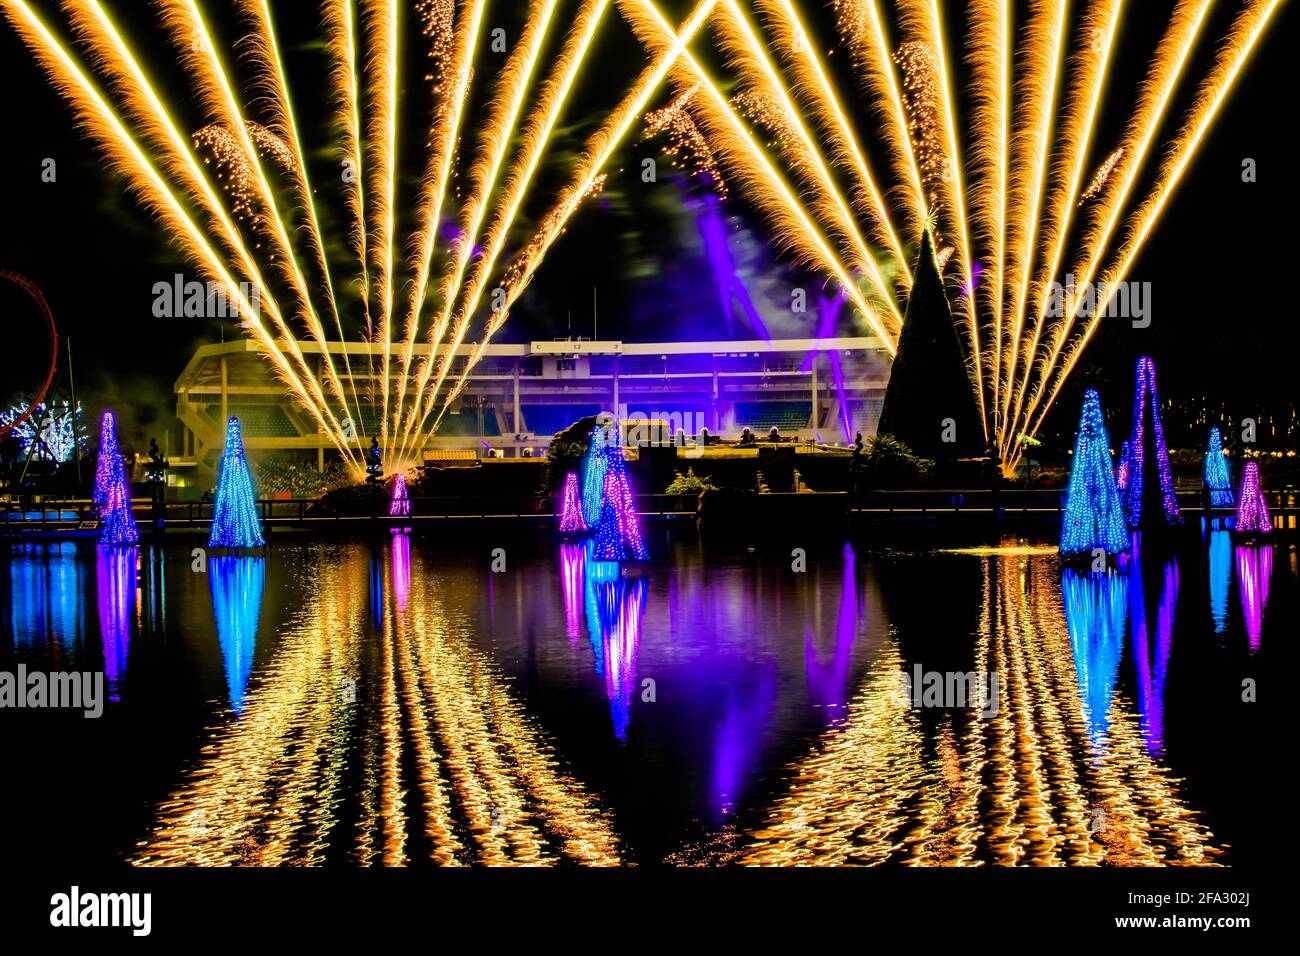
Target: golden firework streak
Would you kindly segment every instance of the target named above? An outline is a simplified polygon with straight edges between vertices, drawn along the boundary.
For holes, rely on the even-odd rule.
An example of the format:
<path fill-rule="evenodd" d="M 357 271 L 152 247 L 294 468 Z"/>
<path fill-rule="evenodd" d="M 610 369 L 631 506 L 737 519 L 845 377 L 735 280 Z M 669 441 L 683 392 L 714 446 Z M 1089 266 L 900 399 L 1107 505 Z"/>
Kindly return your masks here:
<path fill-rule="evenodd" d="M 419 326 L 419 317 L 424 304 L 431 265 L 448 184 L 472 74 L 472 61 L 485 7 L 483 0 L 474 0 L 468 11 L 469 28 L 458 31 L 453 56 L 455 87 L 447 101 L 440 104 L 434 118 L 434 142 L 421 190 L 419 214 L 420 227 L 415 239 L 416 273 L 409 304 L 403 367 L 403 384 L 397 397 L 393 426 L 398 427 Z M 443 334 L 440 329 L 430 334 L 431 345 L 435 345 Z M 406 433 L 404 429 L 398 442 L 404 447 Z M 451 112 L 450 120 L 442 113 L 449 105 Z M 419 390 L 417 386 L 412 408 L 418 402 Z M 432 360 L 432 353 L 425 361 L 426 367 Z"/>
<path fill-rule="evenodd" d="M 1283 0 L 1257 0 L 1245 9 L 1233 24 L 1231 33 L 1210 74 L 1202 83 L 1189 117 L 1161 168 L 1158 181 L 1151 195 L 1134 216 L 1136 220 L 1129 239 L 1120 249 L 1118 262 L 1106 272 L 1104 301 L 1098 299 L 1092 315 L 1064 361 L 1030 434 L 1037 431 L 1103 316 L 1188 166 L 1191 159 L 1274 13 Z M 1026 414 L 1027 421 L 1032 418 L 1037 399 Z M 1018 449 L 1012 463 L 1018 460 L 1021 453 Z"/>
<path fill-rule="evenodd" d="M 467 304 L 463 307 L 465 314 L 472 314 L 482 292 L 484 280 L 494 267 L 564 105 L 576 79 L 579 68 L 592 43 L 595 32 L 611 0 L 588 0 L 567 39 L 556 68 L 540 94 L 539 100 L 521 137 L 519 157 L 507 178 L 497 217 L 489 228 L 485 254 L 476 263 L 459 294 Z M 424 393 L 435 363 L 438 340 L 430 339 L 430 353 L 417 377 L 411 417 L 405 430 L 404 449 L 412 436 L 423 434 L 423 424 L 431 411 L 434 395 Z M 454 357 L 455 346 L 444 348 L 440 382 Z"/>
<path fill-rule="evenodd" d="M 1011 356 L 1008 368 L 1002 413 L 1002 448 L 1005 454 L 1006 436 L 1011 430 L 1010 406 L 1024 327 L 1024 310 L 1028 296 L 1040 210 L 1043 206 L 1043 189 L 1048 166 L 1053 110 L 1061 79 L 1062 53 L 1065 49 L 1065 26 L 1066 0 L 1051 0 L 1028 21 L 1027 56 L 1031 67 L 1020 85 L 1033 113 L 1029 121 L 1024 149 L 1029 158 L 1013 170 L 1013 182 L 1022 187 L 1014 193 L 1014 207 L 1026 209 L 1026 214 L 1008 222 L 1008 241 L 1012 251 L 1008 271 L 1015 292 L 1011 304 Z M 1053 49 L 1049 59 L 1039 52 L 1046 48 Z"/>
<path fill-rule="evenodd" d="M 766 10 L 776 38 L 776 47 L 794 50 L 798 55 L 791 58 L 798 87 L 812 99 L 815 111 L 827 128 L 834 131 L 835 143 L 832 153 L 832 160 L 848 161 L 861 179 L 870 203 L 864 206 L 865 212 L 883 235 L 884 242 L 892 251 L 906 285 L 910 288 L 912 278 L 906 255 L 892 226 L 887 208 L 847 118 L 822 65 L 821 61 L 791 0 L 759 0 L 760 9 Z"/>
<path fill-rule="evenodd" d="M 217 52 L 215 43 L 194 0 L 161 0 L 164 24 L 197 82 L 201 100 L 208 111 L 230 127 L 242 147 L 260 197 L 274 225 L 274 235 L 282 254 L 282 270 L 301 300 L 301 313 L 310 333 L 325 356 L 329 382 L 338 400 L 346 410 L 346 398 L 328 355 L 324 330 L 315 311 L 308 288 L 257 150 L 251 140 L 243 114 Z M 322 397 L 323 412 L 340 435 L 342 428 Z M 311 382 L 318 389 L 313 375 Z"/>
<path fill-rule="evenodd" d="M 1123 182 L 1118 189 L 1102 188 L 1100 201 L 1081 242 L 1075 261 L 1075 275 L 1083 277 L 1078 287 L 1086 288 L 1093 278 L 1102 253 L 1116 226 L 1177 85 L 1205 19 L 1211 0 L 1185 0 L 1175 11 L 1170 27 L 1155 54 L 1153 69 L 1141 92 L 1137 109 L 1128 125 L 1118 163 Z M 1024 371 L 1011 424 L 1018 426 L 1026 395 L 1031 366 L 1042 334 L 1046 330 L 1047 310 L 1051 301 L 1046 284 L 1039 297 L 1039 315 L 1025 353 Z M 1044 380 L 1064 344 L 1062 328 L 1068 332 L 1068 316 L 1062 316 L 1050 353 L 1039 358 L 1040 381 Z M 1112 170 L 1110 182 L 1115 182 L 1117 171 Z M 1016 435 L 1012 430 L 1006 446 Z"/>
<path fill-rule="evenodd" d="M 0 0 L 12 25 L 43 66 L 59 92 L 72 102 L 87 130 L 99 142 L 112 166 L 128 178 L 132 190 L 149 209 L 155 213 L 176 237 L 187 256 L 193 260 L 239 304 L 243 324 L 255 335 L 275 368 L 306 409 L 310 410 L 323 429 L 328 430 L 324 417 L 258 318 L 259 314 L 164 179 L 89 78 L 24 0 Z M 331 433 L 332 439 L 346 456 L 350 451 Z"/>
<path fill-rule="evenodd" d="M 481 357 L 493 335 L 504 324 L 511 306 L 527 285 L 545 253 L 562 232 L 568 220 L 601 179 L 603 169 L 633 125 L 643 113 L 648 102 L 680 55 L 714 9 L 718 0 L 701 0 L 668 47 L 655 64 L 642 73 L 634 87 L 614 110 L 598 132 L 588 141 L 573 182 L 543 221 L 543 225 L 535 237 L 514 281 L 510 283 L 502 305 L 489 321 L 482 339 L 471 355 L 455 387 L 444 403 L 443 412 L 467 381 L 469 372 Z M 445 353 L 438 381 L 429 395 L 429 407 L 424 414 L 430 414 L 437 390 L 449 369 L 459 341 L 455 341 Z M 464 315 L 472 314 L 482 292 L 481 284 L 464 308 Z M 516 201 L 498 236 L 497 253 L 518 205 Z M 671 27 L 665 27 L 672 36 Z"/>

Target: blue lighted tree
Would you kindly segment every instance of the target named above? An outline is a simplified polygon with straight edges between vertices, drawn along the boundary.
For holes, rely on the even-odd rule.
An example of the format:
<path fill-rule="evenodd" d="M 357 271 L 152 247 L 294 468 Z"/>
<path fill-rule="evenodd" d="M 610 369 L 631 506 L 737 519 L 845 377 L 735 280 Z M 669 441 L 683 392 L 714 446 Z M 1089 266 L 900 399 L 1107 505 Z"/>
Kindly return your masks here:
<path fill-rule="evenodd" d="M 1210 507 L 1233 507 L 1235 504 L 1227 462 L 1223 454 L 1220 431 L 1218 427 L 1211 427 L 1209 434 L 1208 443 L 1204 465 L 1204 483 L 1210 495 Z"/>
<path fill-rule="evenodd" d="M 1088 555 L 1099 549 L 1113 555 L 1129 548 L 1129 538 L 1123 506 L 1116 485 L 1108 439 L 1098 393 L 1091 388 L 1085 392 L 1083 407 L 1073 459 L 1067 502 L 1061 532 L 1060 551 L 1063 556 Z"/>
<path fill-rule="evenodd" d="M 264 544 L 257 512 L 253 483 L 243 447 L 239 421 L 233 416 L 228 421 L 226 442 L 221 465 L 208 547 L 256 547 Z"/>
<path fill-rule="evenodd" d="M 598 425 L 590 432 L 588 446 L 581 465 L 581 490 L 582 516 L 587 528 L 595 528 L 601 519 L 608 459 L 606 454 L 608 441 L 604 429 Z"/>

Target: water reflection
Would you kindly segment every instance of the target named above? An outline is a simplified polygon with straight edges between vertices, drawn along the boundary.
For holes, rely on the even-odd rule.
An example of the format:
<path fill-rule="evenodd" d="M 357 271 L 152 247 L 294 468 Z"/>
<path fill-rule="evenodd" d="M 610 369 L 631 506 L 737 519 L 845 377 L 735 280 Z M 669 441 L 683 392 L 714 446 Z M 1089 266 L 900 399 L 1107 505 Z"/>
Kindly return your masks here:
<path fill-rule="evenodd" d="M 136 607 L 137 569 L 139 554 L 138 546 L 96 546 L 96 560 L 97 606 L 102 643 L 105 676 L 110 701 L 119 702 L 129 656 L 133 613 Z"/>
<path fill-rule="evenodd" d="M 330 861 L 398 865 L 424 860 L 440 864 L 484 863 L 618 862 L 619 850 L 608 823 L 585 790 L 558 768 L 556 759 L 489 657 L 475 648 L 464 624 L 464 609 L 472 604 L 478 584 L 447 573 L 394 542 L 396 548 L 379 550 L 375 559 L 358 547 L 336 555 L 305 552 L 303 571 L 314 582 L 300 610 L 278 634 L 279 644 L 245 694 L 239 719 L 221 718 L 210 729 L 193 768 L 155 814 L 155 824 L 132 856 L 138 865 L 319 865 Z M 371 589 L 377 563 L 383 580 L 420 582 L 399 599 L 396 589 Z M 386 613 L 389 601 L 406 605 L 403 613 Z M 409 556 L 409 578 L 400 563 Z"/>
<path fill-rule="evenodd" d="M 566 632 L 572 641 L 576 639 L 578 615 L 576 599 L 580 590 L 595 671 L 603 680 L 616 739 L 625 741 L 631 718 L 631 698 L 636 689 L 637 654 L 645 611 L 647 588 L 644 579 L 623 576 L 618 562 L 595 560 L 593 540 L 584 543 L 561 545 L 560 568 L 565 604 Z"/>
<path fill-rule="evenodd" d="M 252 671 L 265 577 L 265 559 L 261 557 L 220 555 L 208 559 L 208 573 L 218 640 L 224 664 L 231 711 L 238 715 L 243 713 L 247 688 Z"/>
<path fill-rule="evenodd" d="M 1104 746 L 1123 652 L 1128 604 L 1128 576 L 1113 571 L 1082 573 L 1068 567 L 1063 573 L 1062 584 L 1066 623 L 1072 647 L 1083 712 L 1094 748 Z"/>
<path fill-rule="evenodd" d="M 4 612 L 8 618 L 10 638 L 14 648 L 36 650 L 48 647 L 56 670 L 63 655 L 80 643 L 85 632 L 83 599 L 86 591 L 83 561 L 74 542 L 28 544 L 11 546 L 9 553 L 8 593 Z"/>
<path fill-rule="evenodd" d="M 1223 634 L 1227 626 L 1227 619 L 1233 549 L 1229 530 L 1210 530 L 1208 549 L 1208 571 L 1211 614 L 1216 634 Z"/>
<path fill-rule="evenodd" d="M 1143 563 L 1139 556 L 1130 566 L 1130 623 L 1134 664 L 1137 678 L 1137 701 L 1141 725 L 1148 749 L 1155 756 L 1164 752 L 1164 694 L 1171 648 L 1179 584 L 1178 566 L 1175 560 L 1170 559 L 1161 567 L 1161 587 L 1153 615 L 1146 598 Z"/>
<path fill-rule="evenodd" d="M 908 863 L 925 865 L 1032 864 L 1138 865 L 1210 863 L 1219 855 L 1209 832 L 1181 800 L 1176 782 L 1153 756 L 1141 726 L 1149 720 L 1127 702 L 1102 690 L 1112 679 L 1115 635 L 1122 632 L 1123 584 L 1115 576 L 1069 584 L 1064 605 L 1049 581 L 1052 563 L 1005 561 L 991 556 L 983 559 L 985 596 L 974 655 L 976 668 L 1000 674 L 998 712 L 984 721 L 969 711 L 955 711 L 930 724 L 900 702 L 896 690 L 902 659 L 892 646 L 883 650 L 849 706 L 845 726 L 823 736 L 808 756 L 787 767 L 788 789 L 749 838 L 729 859 L 762 864 Z M 1166 567 L 1167 608 L 1172 609 L 1178 572 Z M 1110 717 L 1101 737 L 1095 717 L 1100 710 Z M 1075 665 L 1080 656 L 1088 672 L 1086 686 Z"/>
<path fill-rule="evenodd" d="M 1272 544 L 1260 545 L 1237 545 L 1235 550 L 1240 600 L 1250 650 L 1252 654 L 1258 651 L 1261 642 L 1263 617 L 1268 601 L 1270 580 L 1272 573 L 1273 548 Z"/>

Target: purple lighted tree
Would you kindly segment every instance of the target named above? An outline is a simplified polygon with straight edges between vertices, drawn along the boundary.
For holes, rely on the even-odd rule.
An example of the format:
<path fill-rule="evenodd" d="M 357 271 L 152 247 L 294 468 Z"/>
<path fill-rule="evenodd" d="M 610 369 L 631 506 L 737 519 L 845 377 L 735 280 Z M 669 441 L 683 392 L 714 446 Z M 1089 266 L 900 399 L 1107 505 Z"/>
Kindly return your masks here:
<path fill-rule="evenodd" d="M 640 534 L 637 516 L 621 447 L 615 446 L 608 449 L 604 491 L 599 523 L 596 528 L 595 558 L 600 561 L 645 560 L 648 555 Z"/>
<path fill-rule="evenodd" d="M 1154 516 L 1144 514 L 1144 501 L 1156 501 L 1155 492 L 1159 492 L 1159 502 L 1162 507 L 1166 525 L 1181 525 L 1183 520 L 1175 495 L 1160 411 L 1154 362 L 1144 355 L 1138 361 L 1131 437 L 1124 502 L 1129 528 L 1136 530 L 1142 529 Z M 1152 487 L 1151 478 L 1156 480 L 1158 487 Z M 1148 413 L 1150 417 L 1150 429 L 1146 426 Z"/>
<path fill-rule="evenodd" d="M 576 534 L 584 532 L 588 529 L 583 517 L 579 488 L 578 476 L 576 472 L 570 472 L 566 476 L 562 493 L 559 529 L 561 533 L 570 534 Z"/>
<path fill-rule="evenodd" d="M 1241 534 L 1266 535 L 1272 532 L 1271 518 L 1260 486 L 1257 462 L 1249 461 L 1244 464 L 1235 522 L 1234 530 Z"/>
<path fill-rule="evenodd" d="M 105 410 L 101 417 L 101 434 L 98 453 L 94 489 L 94 502 L 102 506 L 107 502 L 110 484 L 113 472 L 120 458 L 115 428 L 115 416 L 111 410 Z"/>
<path fill-rule="evenodd" d="M 132 512 L 129 487 L 126 480 L 123 460 L 120 453 L 114 453 L 106 481 L 105 499 L 101 506 L 101 522 L 100 543 L 107 545 L 133 545 L 138 543 L 139 536 Z"/>
<path fill-rule="evenodd" d="M 411 504 L 404 474 L 398 473 L 393 476 L 391 483 L 390 508 L 389 517 L 411 517 Z"/>

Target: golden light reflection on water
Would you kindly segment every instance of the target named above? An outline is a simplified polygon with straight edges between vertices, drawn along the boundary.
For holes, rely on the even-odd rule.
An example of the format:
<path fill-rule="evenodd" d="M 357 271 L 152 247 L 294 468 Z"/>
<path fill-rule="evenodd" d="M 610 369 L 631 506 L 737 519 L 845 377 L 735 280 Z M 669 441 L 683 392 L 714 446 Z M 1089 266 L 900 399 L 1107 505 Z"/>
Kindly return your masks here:
<path fill-rule="evenodd" d="M 441 578 L 396 540 L 390 557 L 373 565 L 363 552 L 318 561 L 307 603 L 288 624 L 270 661 L 261 667 L 238 717 L 229 715 L 214 727 L 182 784 L 155 812 L 155 825 L 133 854 L 136 865 L 318 865 L 332 860 L 399 865 L 424 859 L 439 864 L 618 863 L 621 851 L 605 817 L 586 790 L 560 770 L 551 748 L 524 712 L 491 660 L 474 646 L 461 609 L 474 602 L 472 579 Z"/>
<path fill-rule="evenodd" d="M 788 768 L 789 788 L 740 850 L 726 855 L 739 862 L 763 865 L 816 865 L 894 863 L 929 865 L 1210 865 L 1219 853 L 1210 834 L 1180 800 L 1175 779 L 1149 754 L 1136 705 L 1117 691 L 1112 697 L 1105 732 L 1091 737 L 1059 591 L 1054 585 L 1055 561 L 983 557 L 984 597 L 974 667 L 999 674 L 997 714 L 983 721 L 969 711 L 945 714 L 928 741 L 917 711 L 899 700 L 897 689 L 904 662 L 892 646 L 881 653 L 849 707 L 848 723 L 827 733 L 808 756 Z"/>

